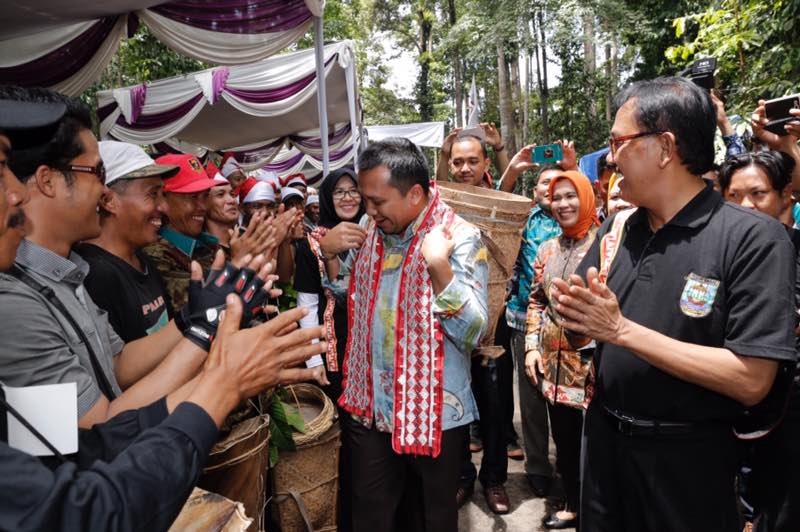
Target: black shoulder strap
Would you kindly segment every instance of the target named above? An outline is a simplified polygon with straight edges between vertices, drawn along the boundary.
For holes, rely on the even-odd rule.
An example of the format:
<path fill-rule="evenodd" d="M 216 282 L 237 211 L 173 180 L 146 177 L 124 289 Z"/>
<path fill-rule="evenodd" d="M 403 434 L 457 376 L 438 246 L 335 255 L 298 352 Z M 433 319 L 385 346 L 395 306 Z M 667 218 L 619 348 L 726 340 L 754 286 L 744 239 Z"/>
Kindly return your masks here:
<path fill-rule="evenodd" d="M 117 398 L 100 364 L 89 340 L 83 330 L 55 294 L 51 288 L 41 284 L 16 264 L 15 263 L 7 273 L 12 275 L 27 285 L 41 295 L 64 316 L 84 343 L 87 349 L 96 380 L 101 391 L 110 401 Z"/>

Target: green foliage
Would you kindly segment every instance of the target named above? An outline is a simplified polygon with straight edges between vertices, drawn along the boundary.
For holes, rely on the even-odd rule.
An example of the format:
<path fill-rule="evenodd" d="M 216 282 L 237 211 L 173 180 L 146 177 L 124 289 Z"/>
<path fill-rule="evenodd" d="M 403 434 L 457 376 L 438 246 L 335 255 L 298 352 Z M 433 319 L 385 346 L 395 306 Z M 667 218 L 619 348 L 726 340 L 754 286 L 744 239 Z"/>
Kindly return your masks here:
<path fill-rule="evenodd" d="M 272 396 L 269 407 L 270 423 L 269 466 L 273 467 L 278 460 L 280 451 L 294 451 L 296 448 L 293 437 L 293 432 L 305 433 L 305 423 L 297 408 L 286 403 L 287 398 L 285 390 L 281 388 Z"/>
<path fill-rule="evenodd" d="M 702 9 L 675 18 L 672 24 L 676 38 L 683 37 L 683 41 L 666 49 L 665 56 L 678 70 L 701 57 L 712 56 L 718 60 L 718 85 L 725 97 L 728 112 L 734 111 L 746 116 L 756 105 L 757 99 L 777 97 L 798 90 L 797 81 L 800 76 L 800 50 L 796 45 L 800 36 L 800 0 L 778 0 L 771 2 L 748 0 L 716 0 Z"/>
<path fill-rule="evenodd" d="M 80 96 L 94 110 L 97 104 L 95 96 L 98 91 L 142 83 L 203 70 L 209 66 L 202 62 L 182 55 L 170 49 L 155 38 L 143 23 L 131 38 L 121 42 L 117 52 L 99 80 Z"/>

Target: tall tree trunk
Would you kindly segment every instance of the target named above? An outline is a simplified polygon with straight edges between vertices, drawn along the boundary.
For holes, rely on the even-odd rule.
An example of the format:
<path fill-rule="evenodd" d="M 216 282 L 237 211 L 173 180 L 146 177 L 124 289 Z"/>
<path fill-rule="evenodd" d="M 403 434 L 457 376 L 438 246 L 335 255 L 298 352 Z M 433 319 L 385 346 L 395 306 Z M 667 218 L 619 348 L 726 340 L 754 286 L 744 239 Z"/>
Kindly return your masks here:
<path fill-rule="evenodd" d="M 523 142 L 526 143 L 530 140 L 529 118 L 530 120 L 529 111 L 530 93 L 532 89 L 532 63 L 530 50 L 526 48 L 525 55 L 525 64 L 526 68 L 525 89 L 523 95 L 523 126 L 522 128 Z"/>
<path fill-rule="evenodd" d="M 499 102 L 501 122 L 501 133 L 508 153 L 516 153 L 516 147 L 514 146 L 513 129 L 513 114 L 511 106 L 511 97 L 507 63 L 505 57 L 503 42 L 499 41 L 496 46 L 498 77 L 498 82 Z"/>
<path fill-rule="evenodd" d="M 588 83 L 586 88 L 589 99 L 589 125 L 590 137 L 593 143 L 595 143 L 597 134 L 597 117 L 598 117 L 595 85 L 596 63 L 595 32 L 595 26 L 594 15 L 588 8 L 582 15 L 583 23 L 584 65 L 584 70 Z"/>
<path fill-rule="evenodd" d="M 417 8 L 417 15 L 419 26 L 419 56 L 420 70 L 417 82 L 417 101 L 419 109 L 420 121 L 425 122 L 432 121 L 433 117 L 433 105 L 429 79 L 430 75 L 431 49 L 432 20 L 427 14 L 427 7 L 424 2 L 420 2 Z"/>
<path fill-rule="evenodd" d="M 460 55 L 457 47 L 454 49 L 451 55 L 451 60 L 453 67 L 454 89 L 455 113 L 455 120 L 456 126 L 461 127 L 463 124 L 463 81 Z M 455 0 L 448 0 L 448 16 L 451 29 L 456 24 L 457 18 Z"/>
<path fill-rule="evenodd" d="M 613 98 L 619 88 L 618 65 L 618 61 L 619 47 L 617 43 L 617 35 L 610 32 L 608 41 L 605 47 L 606 63 L 606 74 L 608 80 L 606 98 L 606 118 L 610 124 L 613 119 Z"/>
<path fill-rule="evenodd" d="M 614 75 L 611 55 L 612 51 L 611 41 L 609 40 L 605 45 L 605 67 L 607 82 L 607 87 L 605 100 L 605 117 L 607 122 L 611 123 L 612 119 L 613 95 L 615 91 Z"/>
<path fill-rule="evenodd" d="M 513 98 L 512 116 L 514 117 L 513 128 L 513 133 L 516 147 L 521 147 L 522 143 L 522 114 L 518 111 L 522 105 L 521 82 L 520 78 L 519 57 L 519 51 L 516 50 L 510 63 L 511 90 Z"/>
<path fill-rule="evenodd" d="M 539 33 L 539 48 L 541 52 L 540 98 L 541 104 L 542 134 L 544 143 L 550 143 L 549 116 L 549 90 L 547 76 L 547 43 L 544 25 L 544 18 L 543 9 L 537 10 L 537 18 Z"/>

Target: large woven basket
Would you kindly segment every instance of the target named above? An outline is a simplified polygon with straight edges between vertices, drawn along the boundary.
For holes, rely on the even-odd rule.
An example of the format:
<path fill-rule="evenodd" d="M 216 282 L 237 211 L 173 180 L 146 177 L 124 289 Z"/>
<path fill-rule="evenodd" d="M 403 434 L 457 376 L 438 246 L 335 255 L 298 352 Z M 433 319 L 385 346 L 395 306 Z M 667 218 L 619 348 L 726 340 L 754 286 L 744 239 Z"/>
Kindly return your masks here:
<path fill-rule="evenodd" d="M 522 196 L 460 183 L 438 181 L 438 185 L 442 199 L 460 216 L 480 229 L 483 240 L 489 252 L 489 284 L 488 288 L 489 328 L 475 354 L 492 358 L 502 355 L 504 348 L 494 345 L 495 331 L 498 319 L 505 305 L 507 281 L 511 278 L 520 245 L 522 232 L 532 206 L 532 200 Z"/>
<path fill-rule="evenodd" d="M 243 504 L 247 515 L 254 522 L 247 530 L 254 531 L 262 530 L 264 510 L 266 498 L 266 474 L 269 462 L 269 415 L 257 415 L 235 425 L 227 437 L 220 441 L 213 447 L 198 485 L 202 488 Z"/>
<path fill-rule="evenodd" d="M 272 470 L 273 496 L 273 515 L 282 532 L 328 532 L 336 530 L 339 452 L 341 445 L 340 430 L 336 418 L 336 411 L 330 399 L 318 388 L 309 384 L 300 384 L 287 387 L 290 405 L 293 401 L 303 416 L 306 426 L 306 433 L 294 433 L 296 451 L 281 451 L 278 462 Z"/>

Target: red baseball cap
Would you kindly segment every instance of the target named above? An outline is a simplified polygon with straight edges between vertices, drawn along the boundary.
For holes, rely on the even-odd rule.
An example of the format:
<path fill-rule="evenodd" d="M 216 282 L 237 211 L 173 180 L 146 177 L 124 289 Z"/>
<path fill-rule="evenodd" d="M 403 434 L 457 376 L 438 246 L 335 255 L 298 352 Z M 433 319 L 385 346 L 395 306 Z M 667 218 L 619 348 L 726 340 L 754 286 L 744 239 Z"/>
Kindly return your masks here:
<path fill-rule="evenodd" d="M 178 173 L 171 177 L 164 180 L 164 191 L 167 192 L 189 194 L 204 191 L 213 188 L 216 184 L 213 180 L 209 178 L 201 163 L 194 155 L 186 154 L 167 154 L 156 159 L 156 164 L 170 165 L 174 165 L 179 167 Z"/>

